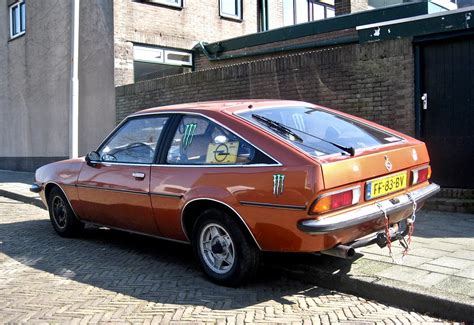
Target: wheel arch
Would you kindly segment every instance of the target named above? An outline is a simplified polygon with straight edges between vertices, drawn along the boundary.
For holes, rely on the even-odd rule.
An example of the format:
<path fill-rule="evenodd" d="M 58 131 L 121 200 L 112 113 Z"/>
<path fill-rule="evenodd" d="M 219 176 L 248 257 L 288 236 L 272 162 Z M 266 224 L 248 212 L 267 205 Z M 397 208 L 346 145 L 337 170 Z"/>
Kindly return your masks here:
<path fill-rule="evenodd" d="M 258 249 L 262 250 L 258 242 L 254 236 L 250 229 L 238 212 L 233 208 L 229 205 L 221 201 L 209 198 L 199 198 L 188 201 L 185 205 L 182 210 L 181 217 L 181 223 L 182 229 L 185 235 L 189 242 L 191 242 L 191 236 L 194 225 L 197 220 L 197 216 L 206 210 L 210 208 L 215 208 L 220 209 L 224 211 L 231 217 L 241 225 L 244 232 L 255 244 Z"/>
<path fill-rule="evenodd" d="M 67 194 L 66 193 L 58 183 L 54 182 L 48 182 L 44 187 L 46 204 L 49 211 L 49 205 L 48 207 L 49 201 L 49 196 L 53 188 L 57 188 L 61 191 L 68 202 L 69 205 L 74 214 L 75 218 L 79 220 L 78 216 L 73 207 Z"/>

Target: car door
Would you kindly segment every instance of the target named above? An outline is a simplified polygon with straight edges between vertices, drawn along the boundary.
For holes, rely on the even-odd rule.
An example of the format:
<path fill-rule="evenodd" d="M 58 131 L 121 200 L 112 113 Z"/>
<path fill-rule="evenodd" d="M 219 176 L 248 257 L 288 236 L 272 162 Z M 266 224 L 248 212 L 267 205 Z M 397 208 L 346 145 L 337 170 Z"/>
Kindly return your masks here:
<path fill-rule="evenodd" d="M 165 132 L 169 119 L 169 115 L 148 115 L 133 117 L 125 120 L 99 148 L 98 153 L 100 161 L 90 164 L 85 163 L 80 173 L 77 184 L 78 193 L 81 203 L 81 217 L 92 222 L 116 228 L 149 234 L 157 234 L 157 229 L 154 221 L 149 192 L 151 167 L 162 137 Z"/>

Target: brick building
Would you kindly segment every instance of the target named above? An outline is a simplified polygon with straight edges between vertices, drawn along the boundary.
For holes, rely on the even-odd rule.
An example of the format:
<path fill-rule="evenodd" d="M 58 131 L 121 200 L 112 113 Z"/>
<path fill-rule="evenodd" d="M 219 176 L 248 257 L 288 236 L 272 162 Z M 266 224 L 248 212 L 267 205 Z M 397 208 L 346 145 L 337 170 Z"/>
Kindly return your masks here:
<path fill-rule="evenodd" d="M 130 113 L 144 108 L 183 102 L 243 98 L 281 98 L 307 101 L 317 103 L 359 116 L 422 139 L 428 144 L 432 160 L 435 181 L 446 187 L 457 188 L 474 188 L 474 172 L 470 165 L 474 156 L 474 113 L 472 109 L 474 82 L 472 71 L 474 52 L 474 7 L 468 7 L 450 12 L 437 12 L 432 3 L 419 2 L 334 17 L 327 20 L 310 22 L 207 44 L 198 44 L 195 48 L 195 72 L 137 83 L 116 88 L 117 122 Z"/>
<path fill-rule="evenodd" d="M 63 1 L 3 0 L 0 5 L 0 169 L 33 170 L 46 163 L 85 153 L 95 148 L 99 142 L 115 126 L 115 85 L 123 85 L 142 80 L 192 71 L 193 67 L 193 46 L 201 41 L 213 42 L 283 25 L 281 0 L 113 0 L 67 0 Z M 266 17 L 271 14 L 270 26 L 262 26 L 263 9 Z"/>
<path fill-rule="evenodd" d="M 392 9 L 381 15 L 374 11 L 362 11 L 351 24 L 339 22 L 348 20 L 331 17 L 404 1 L 350 0 L 186 0 L 74 0 L 59 1 L 5 0 L 0 6 L 0 144 L 0 169 L 33 170 L 48 162 L 83 154 L 95 148 L 99 142 L 115 125 L 116 120 L 131 110 L 160 104 L 215 98 L 255 97 L 298 98 L 326 102 L 334 96 L 353 112 L 352 107 L 373 101 L 382 108 L 390 99 L 390 85 L 380 85 L 380 92 L 371 99 L 363 98 L 348 106 L 356 90 L 344 91 L 337 76 L 350 72 L 355 80 L 370 65 L 364 65 L 364 59 L 383 50 L 351 44 L 357 35 L 356 25 L 422 14 L 439 7 L 433 3 L 422 2 L 423 12 Z M 334 87 L 308 87 L 300 80 L 312 81 L 313 76 L 289 74 L 286 65 L 295 71 L 304 68 L 300 63 L 310 64 L 321 61 L 315 85 L 323 85 L 324 78 L 333 78 Z M 114 87 L 136 83 L 131 89 L 151 86 L 149 79 L 156 79 L 157 88 L 134 102 L 121 95 L 129 89 Z M 395 44 L 393 54 L 406 62 L 406 75 L 413 65 L 408 46 L 401 50 Z M 409 116 L 396 120 L 401 131 L 413 132 Z M 332 45 L 344 46 L 335 57 L 319 50 Z M 389 120 L 394 115 L 378 108 L 371 112 L 375 120 L 384 115 Z M 281 92 L 255 92 L 253 87 L 261 84 Z M 398 80 L 403 97 L 409 97 L 413 92 Z M 381 60 L 380 71 L 396 71 L 393 66 Z M 279 79 L 274 74 L 276 61 L 286 79 Z M 337 63 L 346 56 L 352 65 Z M 221 91 L 214 90 L 217 81 L 222 83 Z M 202 81 L 197 89 L 190 85 L 198 80 Z M 374 72 L 374 84 L 381 80 Z M 229 77 L 236 84 L 230 90 Z M 234 76 L 242 76 L 248 79 L 235 80 Z M 297 57 L 281 58 L 291 53 Z M 296 78 L 298 87 L 290 82 Z"/>

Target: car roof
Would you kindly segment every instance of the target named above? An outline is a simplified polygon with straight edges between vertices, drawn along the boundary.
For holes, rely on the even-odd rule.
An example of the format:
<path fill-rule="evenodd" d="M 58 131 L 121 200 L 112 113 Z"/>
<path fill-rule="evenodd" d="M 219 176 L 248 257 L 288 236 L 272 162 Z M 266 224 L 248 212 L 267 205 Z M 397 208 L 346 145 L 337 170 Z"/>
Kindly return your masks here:
<path fill-rule="evenodd" d="M 133 116 L 161 112 L 198 112 L 202 113 L 209 112 L 220 112 L 233 113 L 237 111 L 248 110 L 254 108 L 288 106 L 315 106 L 313 105 L 302 101 L 280 100 L 258 99 L 245 99 L 241 100 L 230 100 L 198 102 L 174 105 L 164 106 L 151 108 L 139 111 L 132 114 Z"/>

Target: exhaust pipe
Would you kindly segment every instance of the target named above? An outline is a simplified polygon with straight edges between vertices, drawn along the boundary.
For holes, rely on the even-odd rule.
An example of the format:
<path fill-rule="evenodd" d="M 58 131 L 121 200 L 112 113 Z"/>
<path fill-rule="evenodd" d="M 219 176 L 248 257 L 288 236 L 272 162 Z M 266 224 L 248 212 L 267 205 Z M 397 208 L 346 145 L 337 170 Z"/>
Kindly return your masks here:
<path fill-rule="evenodd" d="M 387 245 L 387 240 L 385 232 L 382 231 L 370 237 L 364 238 L 353 242 L 348 245 L 341 244 L 327 250 L 320 251 L 321 254 L 323 254 L 346 259 L 352 259 L 355 255 L 355 249 L 375 244 L 382 248 Z M 408 233 L 409 229 L 412 226 L 408 224 L 402 232 L 400 232 L 400 228 L 398 224 L 396 224 L 389 228 L 389 235 L 391 241 L 399 240 L 405 237 Z"/>
<path fill-rule="evenodd" d="M 333 248 L 326 250 L 321 251 L 320 253 L 336 257 L 347 259 L 352 259 L 355 255 L 355 249 L 349 246 L 343 245 L 338 245 Z"/>

